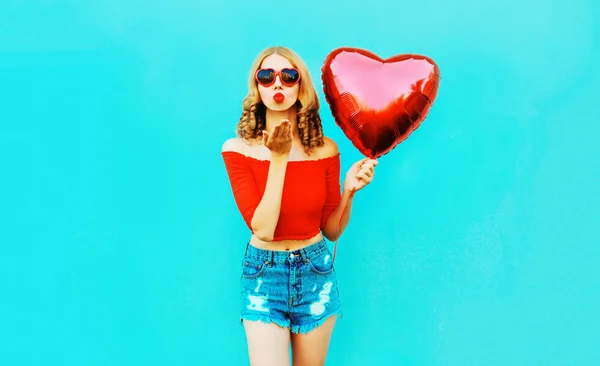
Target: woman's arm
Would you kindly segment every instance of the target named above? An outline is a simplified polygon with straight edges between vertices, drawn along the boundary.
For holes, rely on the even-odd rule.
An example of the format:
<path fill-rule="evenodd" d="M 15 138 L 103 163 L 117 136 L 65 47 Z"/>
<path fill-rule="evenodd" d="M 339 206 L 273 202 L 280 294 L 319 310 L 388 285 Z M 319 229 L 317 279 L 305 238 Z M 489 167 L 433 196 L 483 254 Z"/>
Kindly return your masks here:
<path fill-rule="evenodd" d="M 323 235 L 330 241 L 336 241 L 341 235 L 347 226 L 349 222 L 351 214 L 353 197 L 355 192 L 345 188 L 342 194 L 338 205 L 331 213 L 327 219 L 322 231 Z"/>
<path fill-rule="evenodd" d="M 223 157 L 236 204 L 248 228 L 258 237 L 262 240 L 268 241 L 272 239 L 278 220 L 281 204 L 281 199 L 283 188 L 283 183 L 288 160 L 286 155 L 275 155 L 271 161 L 264 193 L 261 197 L 250 167 L 245 159 L 240 157 L 245 155 L 240 152 L 239 141 L 230 138 L 223 146 Z M 234 154 L 228 152 L 240 153 L 240 155 Z"/>
<path fill-rule="evenodd" d="M 374 167 L 378 164 L 377 160 L 365 158 L 354 163 L 347 173 L 343 188 L 343 192 L 337 205 L 322 224 L 322 231 L 324 236 L 331 241 L 335 241 L 341 236 L 348 224 L 351 216 L 353 198 L 355 193 L 363 188 L 372 181 L 374 174 Z M 333 173 L 328 173 L 327 181 L 329 186 L 333 186 L 332 177 L 337 171 L 336 179 L 339 179 L 339 161 L 334 168 L 329 167 Z M 328 194 L 328 202 L 335 201 L 332 197 L 336 197 L 330 187 Z M 339 191 L 339 183 L 338 185 L 338 193 Z"/>
<path fill-rule="evenodd" d="M 271 132 L 263 131 L 263 141 L 265 141 L 265 145 L 271 152 L 271 157 L 265 189 L 263 196 L 254 213 L 251 223 L 252 229 L 255 235 L 260 239 L 266 241 L 272 241 L 279 218 L 280 213 L 283 189 L 286 171 L 292 144 L 292 131 L 290 121 L 285 119 L 272 128 Z"/>
<path fill-rule="evenodd" d="M 262 198 L 260 196 L 250 169 L 244 162 L 228 154 L 223 155 L 237 205 L 247 225 L 258 238 L 267 241 L 272 241 L 279 218 L 284 181 L 292 140 L 292 136 L 289 121 L 284 120 L 273 128 L 270 133 L 264 131 L 263 135 L 266 147 L 271 151 L 271 158 L 266 185 Z M 231 139 L 223 143 L 222 152 L 232 151 L 243 154 L 243 146 L 239 139 Z"/>
<path fill-rule="evenodd" d="M 257 206 L 251 221 L 251 226 L 254 233 L 258 238 L 264 241 L 272 241 L 279 217 L 280 213 L 283 189 L 288 160 L 288 154 L 273 154 L 270 162 L 264 195 Z"/>

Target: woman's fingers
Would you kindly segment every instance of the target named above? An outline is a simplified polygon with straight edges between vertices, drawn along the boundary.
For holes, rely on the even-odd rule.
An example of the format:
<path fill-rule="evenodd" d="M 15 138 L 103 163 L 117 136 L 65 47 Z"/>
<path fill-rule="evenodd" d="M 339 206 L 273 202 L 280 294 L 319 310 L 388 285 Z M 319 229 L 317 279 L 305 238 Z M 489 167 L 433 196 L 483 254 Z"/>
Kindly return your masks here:
<path fill-rule="evenodd" d="M 371 169 L 363 169 L 359 172 L 365 175 L 363 176 L 369 177 L 369 178 L 373 177 L 374 173 L 375 172 Z"/>
<path fill-rule="evenodd" d="M 291 137 L 291 122 L 290 124 L 289 120 L 284 120 L 282 121 L 284 128 L 284 134 L 281 136 L 283 137 L 287 140 L 288 139 Z"/>
<path fill-rule="evenodd" d="M 281 132 L 281 125 L 279 124 L 275 126 L 274 126 L 272 131 L 272 135 L 274 139 L 276 139 L 280 136 Z"/>

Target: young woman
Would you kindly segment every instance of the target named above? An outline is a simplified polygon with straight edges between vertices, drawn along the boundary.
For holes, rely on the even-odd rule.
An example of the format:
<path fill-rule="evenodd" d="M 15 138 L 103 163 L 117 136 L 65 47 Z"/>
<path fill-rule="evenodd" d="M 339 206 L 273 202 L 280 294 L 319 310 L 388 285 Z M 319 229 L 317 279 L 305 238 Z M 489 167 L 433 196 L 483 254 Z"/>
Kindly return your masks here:
<path fill-rule="evenodd" d="M 237 206 L 252 234 L 242 262 L 241 287 L 241 316 L 247 338 L 249 358 L 252 365 L 290 365 L 288 348 L 292 347 L 292 361 L 294 366 L 324 365 L 332 332 L 337 316 L 341 314 L 341 307 L 332 257 L 325 240 L 335 241 L 343 232 L 349 221 L 354 194 L 372 181 L 377 160 L 363 159 L 353 164 L 346 175 L 342 191 L 340 185 L 340 154 L 335 142 L 323 134 L 319 112 L 319 101 L 309 73 L 302 59 L 291 50 L 283 47 L 271 47 L 259 54 L 251 68 L 248 94 L 243 103 L 243 112 L 237 127 L 237 136 L 224 142 L 221 152 Z"/>

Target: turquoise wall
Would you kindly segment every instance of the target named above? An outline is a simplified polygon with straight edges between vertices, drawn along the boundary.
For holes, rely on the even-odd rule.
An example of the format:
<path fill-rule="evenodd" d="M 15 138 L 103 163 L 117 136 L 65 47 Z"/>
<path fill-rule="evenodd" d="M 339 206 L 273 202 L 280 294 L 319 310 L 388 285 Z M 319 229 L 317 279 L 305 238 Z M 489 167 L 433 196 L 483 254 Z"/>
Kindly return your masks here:
<path fill-rule="evenodd" d="M 362 47 L 385 57 L 406 52 L 430 56 L 439 64 L 443 77 L 436 102 L 423 126 L 381 160 L 373 183 L 356 196 L 351 224 L 339 242 L 336 264 L 345 312 L 333 335 L 328 365 L 533 366 L 600 364 L 600 249 L 597 231 L 600 214 L 598 72 L 599 3 L 590 1 L 414 1 L 346 1 L 346 5 L 313 0 L 299 2 L 193 1 L 3 1 L 0 5 L 0 153 L 1 157 L 0 304 L 0 365 L 174 365 L 246 365 L 245 335 L 238 321 L 238 285 L 241 259 L 248 233 L 235 206 L 220 154 L 221 142 L 232 136 L 246 90 L 246 76 L 255 55 L 267 45 L 287 45 L 306 60 L 319 89 L 325 133 L 339 142 L 344 170 L 361 157 L 335 124 L 322 94 L 319 69 L 328 52 L 340 46 Z"/>

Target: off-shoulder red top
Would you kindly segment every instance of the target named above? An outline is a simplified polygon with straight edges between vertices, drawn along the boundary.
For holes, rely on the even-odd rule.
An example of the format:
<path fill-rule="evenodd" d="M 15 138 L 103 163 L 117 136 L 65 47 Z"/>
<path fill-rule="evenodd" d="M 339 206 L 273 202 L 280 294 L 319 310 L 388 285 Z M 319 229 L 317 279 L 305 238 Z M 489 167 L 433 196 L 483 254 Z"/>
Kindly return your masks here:
<path fill-rule="evenodd" d="M 340 184 L 340 153 L 333 156 L 315 160 L 289 161 L 287 166 L 282 196 L 280 215 L 274 234 L 274 240 L 294 239 L 298 240 L 311 238 L 320 232 L 333 210 L 338 206 L 341 199 Z M 269 160 L 261 160 L 233 151 L 222 151 L 222 154 L 236 204 L 248 227 L 252 232 L 251 221 L 255 211 L 262 198 L 265 189 L 270 162 Z"/>

